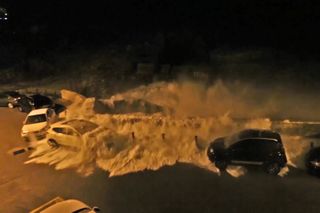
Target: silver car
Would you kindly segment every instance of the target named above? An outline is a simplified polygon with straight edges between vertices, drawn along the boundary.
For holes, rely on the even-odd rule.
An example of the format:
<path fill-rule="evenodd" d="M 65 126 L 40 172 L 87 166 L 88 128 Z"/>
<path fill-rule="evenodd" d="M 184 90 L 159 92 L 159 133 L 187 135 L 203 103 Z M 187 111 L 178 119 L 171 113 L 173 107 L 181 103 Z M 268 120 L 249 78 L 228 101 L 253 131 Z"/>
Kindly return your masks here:
<path fill-rule="evenodd" d="M 64 199 L 60 197 L 57 197 L 33 210 L 30 211 L 30 213 L 75 213 L 73 212 L 82 213 L 93 213 L 98 212 L 101 210 L 97 207 L 90 207 L 86 204 L 81 201 L 73 199 L 64 200 Z"/>

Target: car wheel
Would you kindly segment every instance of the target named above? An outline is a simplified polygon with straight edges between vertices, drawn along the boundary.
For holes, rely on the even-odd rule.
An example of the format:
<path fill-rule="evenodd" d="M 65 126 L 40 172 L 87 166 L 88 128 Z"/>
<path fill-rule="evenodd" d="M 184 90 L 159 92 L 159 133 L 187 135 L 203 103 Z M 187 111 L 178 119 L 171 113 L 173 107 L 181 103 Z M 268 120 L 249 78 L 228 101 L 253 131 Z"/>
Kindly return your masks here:
<path fill-rule="evenodd" d="M 7 104 L 8 108 L 13 109 L 14 107 L 14 105 L 10 102 Z"/>
<path fill-rule="evenodd" d="M 53 139 L 49 139 L 48 141 L 48 145 L 52 148 L 58 148 L 59 146 L 59 144 Z"/>
<path fill-rule="evenodd" d="M 265 166 L 265 170 L 268 174 L 273 175 L 277 175 L 280 171 L 281 168 L 280 167 L 279 163 L 275 162 L 270 162 L 272 163 L 267 163 Z"/>
<path fill-rule="evenodd" d="M 228 165 L 228 164 L 226 160 L 219 160 L 215 162 L 215 166 L 221 171 L 225 171 Z"/>

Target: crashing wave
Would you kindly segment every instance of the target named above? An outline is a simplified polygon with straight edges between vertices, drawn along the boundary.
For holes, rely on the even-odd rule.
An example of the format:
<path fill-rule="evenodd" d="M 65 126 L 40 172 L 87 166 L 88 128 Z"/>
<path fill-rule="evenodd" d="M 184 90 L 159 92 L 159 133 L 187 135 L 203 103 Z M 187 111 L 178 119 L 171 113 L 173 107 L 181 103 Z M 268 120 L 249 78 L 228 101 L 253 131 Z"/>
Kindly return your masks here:
<path fill-rule="evenodd" d="M 61 147 L 57 149 L 51 149 L 45 141 L 39 142 L 35 145 L 35 150 L 30 156 L 30 160 L 25 163 L 42 163 L 54 165 L 56 169 L 75 168 L 81 173 L 87 175 L 92 173 L 96 167 L 107 171 L 110 177 L 145 170 L 156 170 L 167 165 L 173 165 L 178 162 L 189 163 L 214 172 L 219 172 L 209 160 L 206 155 L 206 146 L 216 137 L 227 135 L 245 128 L 260 128 L 269 129 L 273 126 L 271 120 L 266 118 L 253 118 L 249 116 L 247 120 L 237 120 L 232 117 L 245 117 L 249 115 L 263 115 L 261 109 L 256 109 L 248 103 L 243 101 L 220 82 L 209 88 L 189 82 L 185 84 L 163 82 L 141 87 L 122 94 L 115 95 L 108 99 L 100 101 L 93 98 L 87 98 L 71 91 L 61 90 L 62 99 L 69 103 L 64 119 L 84 119 L 95 123 L 107 130 L 83 136 L 83 143 L 81 149 L 72 149 L 68 147 Z M 298 137 L 284 135 L 283 140 L 290 165 L 298 167 L 303 166 L 301 158 L 306 149 L 307 142 Z M 133 103 L 148 103 L 152 106 L 159 106 L 162 110 L 151 112 L 144 112 L 143 108 L 137 111 Z M 237 168 L 230 168 L 229 173 L 234 176 L 244 175 L 245 170 Z M 114 108 L 110 111 L 97 112 L 97 104 L 104 105 L 99 107 L 105 107 Z M 122 101 L 122 108 L 117 108 L 118 101 Z M 244 94 L 244 89 L 239 92 Z"/>

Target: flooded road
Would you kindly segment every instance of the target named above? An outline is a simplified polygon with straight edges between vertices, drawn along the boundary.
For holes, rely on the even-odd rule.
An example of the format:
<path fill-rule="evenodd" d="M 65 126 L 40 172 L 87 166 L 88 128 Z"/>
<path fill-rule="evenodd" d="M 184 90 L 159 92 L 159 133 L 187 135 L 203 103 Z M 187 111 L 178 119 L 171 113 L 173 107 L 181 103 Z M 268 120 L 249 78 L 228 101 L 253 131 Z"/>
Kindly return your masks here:
<path fill-rule="evenodd" d="M 0 204 L 1 212 L 25 212 L 40 205 L 56 196 L 61 196 L 65 198 L 75 198 L 83 201 L 93 206 L 99 206 L 105 212 L 121 213 L 129 211 L 134 212 L 216 212 L 318 212 L 320 206 L 319 202 L 320 190 L 320 179 L 308 175 L 302 170 L 290 167 L 290 172 L 284 177 L 270 177 L 259 171 L 249 171 L 244 175 L 236 178 L 227 173 L 219 175 L 210 171 L 188 164 L 179 163 L 173 166 L 165 166 L 156 171 L 146 171 L 108 178 L 107 172 L 96 169 L 89 177 L 84 177 L 71 169 L 58 171 L 47 165 L 29 164 L 25 165 L 24 161 L 28 160 L 26 153 L 15 156 L 8 154 L 9 149 L 22 145 L 19 137 L 20 129 L 24 115 L 7 109 L 0 109 L 1 129 L 0 127 L 1 144 L 0 149 L 1 153 L 0 158 L 0 195 L 1 199 Z"/>

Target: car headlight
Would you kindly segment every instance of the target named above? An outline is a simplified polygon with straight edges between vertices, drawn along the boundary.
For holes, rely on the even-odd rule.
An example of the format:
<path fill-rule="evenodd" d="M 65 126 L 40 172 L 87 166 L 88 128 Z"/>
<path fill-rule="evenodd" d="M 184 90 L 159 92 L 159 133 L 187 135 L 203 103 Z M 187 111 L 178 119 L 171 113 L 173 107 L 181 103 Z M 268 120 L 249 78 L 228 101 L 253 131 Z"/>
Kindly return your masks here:
<path fill-rule="evenodd" d="M 30 132 L 28 130 L 24 130 L 23 129 L 22 134 L 28 134 Z"/>
<path fill-rule="evenodd" d="M 317 167 L 320 167 L 320 162 L 318 161 L 310 161 L 311 164 Z"/>

